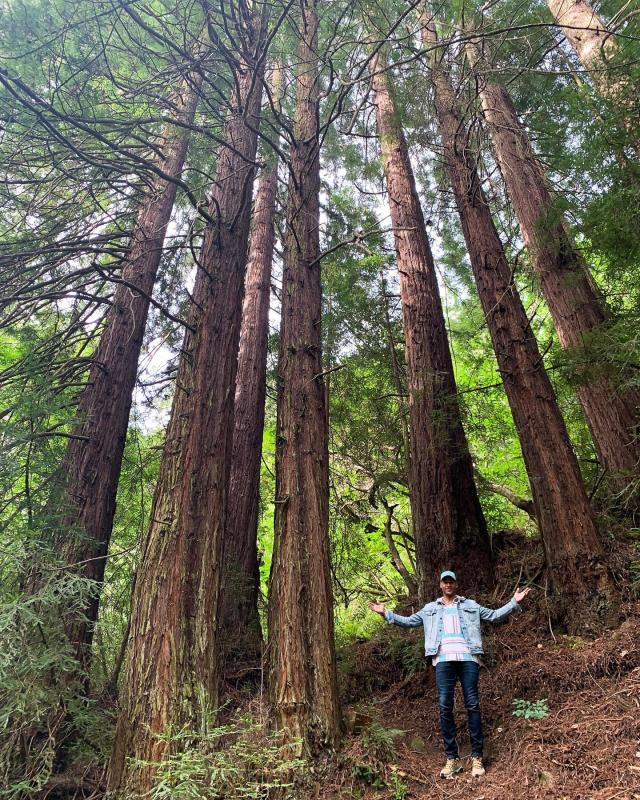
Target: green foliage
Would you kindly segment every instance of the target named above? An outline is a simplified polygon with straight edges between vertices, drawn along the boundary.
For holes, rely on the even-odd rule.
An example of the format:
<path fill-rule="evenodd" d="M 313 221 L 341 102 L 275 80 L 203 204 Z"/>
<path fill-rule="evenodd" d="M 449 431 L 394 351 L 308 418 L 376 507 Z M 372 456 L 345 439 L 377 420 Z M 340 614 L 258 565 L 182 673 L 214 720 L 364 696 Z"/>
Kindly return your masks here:
<path fill-rule="evenodd" d="M 405 731 L 398 729 L 388 729 L 376 723 L 374 723 L 365 730 L 362 735 L 363 744 L 371 756 L 375 759 L 382 762 L 387 762 L 393 757 L 394 745 L 395 740 L 400 736 L 404 735 Z"/>
<path fill-rule="evenodd" d="M 170 731 L 159 737 L 167 745 L 168 755 L 156 765 L 158 778 L 150 796 L 152 800 L 248 800 L 265 800 L 276 791 L 280 797 L 295 797 L 295 785 L 302 777 L 306 762 L 295 754 L 299 749 L 299 742 L 284 743 L 281 734 L 268 732 L 266 724 L 245 717 L 229 725 L 217 726 L 213 723 L 205 724 L 204 729 L 197 731 L 190 730 Z"/>
<path fill-rule="evenodd" d="M 420 628 L 420 635 L 411 637 L 404 635 L 400 637 L 391 639 L 387 646 L 387 654 L 394 662 L 399 664 L 404 672 L 408 674 L 413 674 L 423 669 L 425 664 L 424 647 L 424 640 L 422 634 L 422 628 Z"/>
<path fill-rule="evenodd" d="M 390 797 L 394 800 L 404 800 L 408 787 L 402 782 L 395 766 L 389 764 L 393 757 L 396 738 L 405 734 L 403 730 L 386 728 L 377 723 L 373 723 L 362 733 L 363 756 L 352 767 L 352 775 L 355 780 L 378 789 L 387 787 L 392 791 Z"/>
<path fill-rule="evenodd" d="M 408 785 L 402 780 L 400 774 L 391 767 L 387 779 L 387 786 L 390 790 L 389 800 L 405 800 L 409 789 Z"/>
<path fill-rule="evenodd" d="M 527 719 L 543 719 L 548 716 L 549 711 L 546 698 L 540 699 L 533 701 L 518 698 L 512 701 L 514 708 L 512 714 L 517 717 Z"/>
<path fill-rule="evenodd" d="M 38 593 L 26 599 L 5 602 L 0 605 L 0 762 L 0 796 L 18 800 L 43 788 L 55 767 L 56 747 L 73 732 L 73 746 L 66 749 L 65 757 L 70 764 L 77 759 L 86 764 L 94 760 L 104 764 L 110 750 L 113 724 L 109 714 L 101 709 L 81 691 L 85 676 L 80 671 L 64 628 L 64 619 L 67 614 L 81 613 L 93 588 L 87 581 L 72 574 L 54 574 Z"/>

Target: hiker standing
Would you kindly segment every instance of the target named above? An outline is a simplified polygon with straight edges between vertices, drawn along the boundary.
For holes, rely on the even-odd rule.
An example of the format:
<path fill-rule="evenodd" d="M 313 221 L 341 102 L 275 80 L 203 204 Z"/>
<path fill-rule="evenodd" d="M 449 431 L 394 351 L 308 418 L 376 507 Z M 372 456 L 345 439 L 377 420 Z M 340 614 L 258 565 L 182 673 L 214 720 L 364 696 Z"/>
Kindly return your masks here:
<path fill-rule="evenodd" d="M 519 603 L 529 594 L 529 589 L 517 589 L 512 599 L 505 605 L 495 610 L 484 607 L 470 599 L 457 595 L 457 580 L 454 572 L 445 569 L 440 576 L 441 598 L 427 604 L 419 611 L 407 617 L 396 614 L 377 602 L 369 602 L 369 608 L 384 617 L 389 623 L 407 627 L 424 626 L 425 656 L 431 658 L 435 668 L 441 729 L 447 761 L 439 776 L 450 779 L 463 770 L 459 755 L 453 711 L 455 683 L 460 680 L 467 714 L 471 744 L 472 776 L 479 777 L 484 776 L 482 724 L 478 689 L 479 657 L 483 652 L 480 624 L 481 620 L 495 622 L 521 610 Z"/>

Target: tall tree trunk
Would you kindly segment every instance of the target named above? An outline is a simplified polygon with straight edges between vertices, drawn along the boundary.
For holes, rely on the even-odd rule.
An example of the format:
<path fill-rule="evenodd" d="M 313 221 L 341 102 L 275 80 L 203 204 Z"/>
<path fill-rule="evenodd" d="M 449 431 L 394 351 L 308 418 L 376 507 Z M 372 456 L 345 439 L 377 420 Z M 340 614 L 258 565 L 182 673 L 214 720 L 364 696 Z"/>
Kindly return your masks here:
<path fill-rule="evenodd" d="M 59 531 L 55 536 L 55 546 L 62 560 L 70 569 L 93 583 L 94 588 L 82 613 L 68 614 L 64 621 L 67 634 L 82 672 L 86 674 L 89 670 L 93 632 L 98 613 L 100 594 L 116 505 L 116 496 L 139 358 L 150 302 L 163 249 L 163 243 L 175 200 L 177 185 L 171 178 L 179 179 L 186 156 L 189 137 L 184 127 L 168 125 L 158 143 L 162 153 L 156 164 L 170 179 L 155 175 L 150 190 L 139 211 L 119 282 L 90 369 L 87 383 L 79 400 L 74 438 L 70 439 L 60 470 L 64 481 L 63 494 L 57 501 L 64 511 Z M 188 126 L 193 122 L 201 81 L 200 76 L 192 76 L 172 98 L 177 123 Z M 26 583 L 25 590 L 29 594 L 41 588 L 43 579 L 36 566 Z"/>
<path fill-rule="evenodd" d="M 554 392 L 518 292 L 478 176 L 475 154 L 468 140 L 468 131 L 458 107 L 458 101 L 438 51 L 432 50 L 431 73 L 435 91 L 435 106 L 444 148 L 445 167 L 452 187 L 470 257 L 474 277 L 523 453 L 548 568 L 554 587 L 573 626 L 584 620 L 584 605 L 597 595 L 607 576 L 595 522 L 579 469 Z M 438 42 L 435 27 L 427 13 L 421 19 L 423 43 L 429 48 Z"/>
<path fill-rule="evenodd" d="M 636 391 L 619 392 L 606 375 L 607 364 L 598 364 L 594 376 L 593 359 L 589 352 L 589 341 L 606 321 L 605 307 L 561 219 L 553 207 L 553 199 L 547 185 L 546 177 L 506 88 L 483 76 L 478 76 L 480 98 L 497 160 L 515 210 L 525 242 L 528 248 L 533 269 L 540 282 L 542 293 L 548 305 L 561 346 L 575 353 L 583 362 L 583 371 L 577 391 L 600 461 L 612 474 L 611 486 L 619 490 L 626 486 L 628 477 L 636 473 L 640 462 L 640 448 L 635 433 L 640 405 L 640 393 Z M 472 63 L 477 61 L 477 51 L 470 45 L 468 52 Z"/>
<path fill-rule="evenodd" d="M 299 37 L 294 138 L 291 148 L 289 191 L 287 207 L 282 298 L 281 336 L 278 369 L 278 400 L 274 550 L 270 580 L 268 622 L 271 701 L 275 722 L 289 737 L 301 740 L 303 750 L 314 753 L 337 742 L 341 730 L 333 633 L 333 608 L 329 558 L 328 513 L 328 434 L 321 352 L 321 296 L 319 232 L 319 128 L 317 20 L 314 0 L 302 0 Z"/>
<path fill-rule="evenodd" d="M 218 608 L 222 547 L 233 432 L 233 408 L 254 169 L 261 98 L 263 60 L 254 58 L 262 49 L 264 26 L 257 19 L 246 24 L 251 31 L 238 58 L 236 75 L 238 91 L 232 93 L 224 140 L 230 144 L 221 148 L 208 211 L 216 222 L 206 227 L 193 294 L 189 329 L 185 335 L 169 425 L 148 530 L 138 570 L 132 608 L 131 628 L 121 694 L 121 706 L 110 767 L 109 789 L 121 798 L 151 792 L 156 777 L 153 763 L 163 758 L 168 745 L 157 736 L 169 728 L 180 730 L 184 725 L 197 731 L 218 703 Z"/>
<path fill-rule="evenodd" d="M 426 601 L 438 585 L 438 572 L 445 567 L 457 569 L 462 586 L 474 588 L 490 582 L 491 564 L 488 536 L 473 477 L 473 468 L 457 402 L 455 380 L 434 262 L 418 197 L 405 139 L 382 59 L 378 57 L 372 65 L 372 78 L 379 136 L 392 220 L 400 281 L 409 400 L 410 439 L 409 476 L 412 515 L 416 548 L 417 575 L 420 601 Z"/>
<path fill-rule="evenodd" d="M 631 87 L 625 77 L 613 68 L 611 61 L 616 56 L 618 49 L 617 42 L 605 23 L 586 0 L 546 0 L 551 13 L 574 50 L 583 67 L 589 74 L 598 91 L 606 98 L 612 101 L 623 101 Z"/>
<path fill-rule="evenodd" d="M 409 432 L 407 424 L 408 417 L 406 400 L 407 396 L 405 381 L 398 356 L 389 306 L 389 299 L 387 293 L 387 283 L 381 271 L 380 276 L 380 294 L 383 307 L 384 325 L 387 336 L 387 343 L 392 369 L 392 373 L 397 394 L 403 446 L 406 476 L 408 482 L 410 469 L 409 464 L 410 455 Z"/>
<path fill-rule="evenodd" d="M 235 398 L 233 448 L 224 549 L 223 588 L 221 595 L 220 623 L 222 635 L 221 639 L 226 659 L 259 657 L 262 645 L 262 634 L 258 612 L 258 600 L 260 580 L 257 545 L 260 473 L 266 390 L 266 370 L 269 318 L 271 269 L 274 246 L 274 220 L 277 191 L 277 163 L 268 167 L 261 179 L 255 203 L 245 285 Z"/>

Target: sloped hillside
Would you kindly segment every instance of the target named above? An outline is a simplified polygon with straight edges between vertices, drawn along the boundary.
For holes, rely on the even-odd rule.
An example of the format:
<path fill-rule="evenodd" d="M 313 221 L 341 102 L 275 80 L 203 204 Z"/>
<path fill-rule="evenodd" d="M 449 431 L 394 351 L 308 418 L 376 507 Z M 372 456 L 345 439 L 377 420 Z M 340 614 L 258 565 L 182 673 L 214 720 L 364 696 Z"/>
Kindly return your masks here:
<path fill-rule="evenodd" d="M 354 701 L 350 715 L 353 728 L 340 769 L 330 776 L 332 797 L 391 798 L 461 798 L 472 800 L 501 800 L 505 798 L 640 799 L 640 606 L 627 608 L 627 619 L 618 629 L 592 641 L 551 634 L 549 628 L 536 628 L 536 610 L 486 632 L 487 667 L 481 672 L 481 693 L 486 741 L 487 776 L 480 780 L 470 778 L 465 714 L 459 687 L 455 703 L 465 773 L 453 780 L 443 781 L 437 776 L 444 759 L 441 748 L 433 670 L 423 664 L 415 673 L 407 675 L 400 662 L 411 663 L 419 644 L 410 634 L 386 630 L 378 640 L 357 645 L 345 686 Z M 524 701 L 517 706 L 531 718 L 516 717 L 514 700 Z"/>

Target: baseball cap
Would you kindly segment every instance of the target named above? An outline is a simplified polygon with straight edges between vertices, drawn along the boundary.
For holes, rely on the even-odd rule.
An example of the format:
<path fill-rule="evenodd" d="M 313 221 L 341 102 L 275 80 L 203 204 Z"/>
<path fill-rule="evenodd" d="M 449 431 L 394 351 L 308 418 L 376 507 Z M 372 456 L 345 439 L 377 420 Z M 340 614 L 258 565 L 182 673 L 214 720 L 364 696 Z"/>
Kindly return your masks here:
<path fill-rule="evenodd" d="M 446 570 L 442 572 L 440 576 L 440 580 L 444 580 L 446 578 L 450 578 L 455 581 L 457 582 L 456 573 L 450 570 Z"/>

